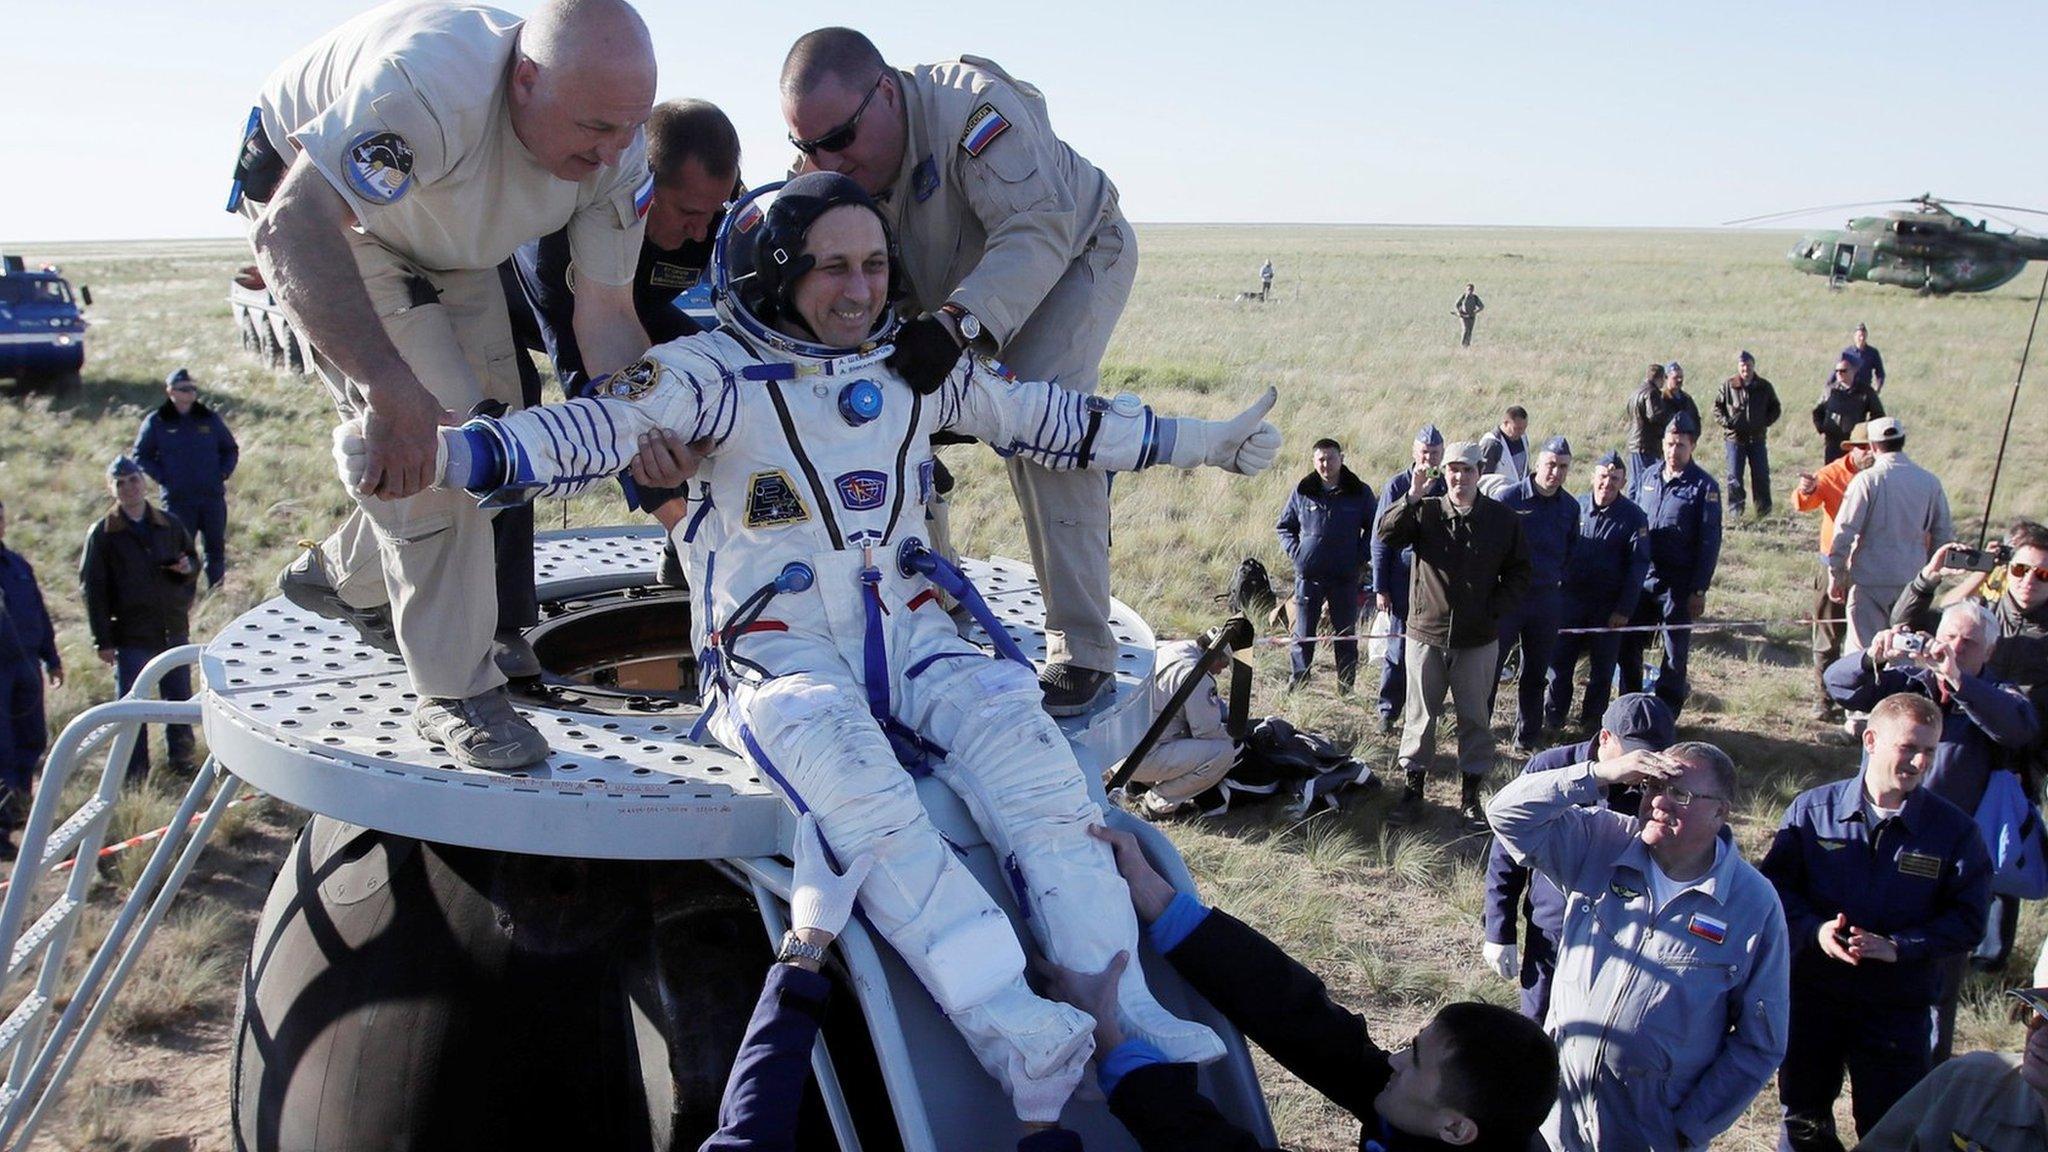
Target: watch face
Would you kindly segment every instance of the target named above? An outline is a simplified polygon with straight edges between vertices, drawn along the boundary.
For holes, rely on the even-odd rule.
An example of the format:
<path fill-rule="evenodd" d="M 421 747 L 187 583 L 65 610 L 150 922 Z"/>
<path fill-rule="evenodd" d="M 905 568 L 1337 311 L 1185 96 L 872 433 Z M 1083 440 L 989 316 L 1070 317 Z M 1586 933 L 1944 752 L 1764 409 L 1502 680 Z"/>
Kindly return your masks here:
<path fill-rule="evenodd" d="M 962 315 L 959 319 L 960 332 L 969 340 L 975 340 L 980 337 L 982 330 L 980 322 L 972 313 Z"/>

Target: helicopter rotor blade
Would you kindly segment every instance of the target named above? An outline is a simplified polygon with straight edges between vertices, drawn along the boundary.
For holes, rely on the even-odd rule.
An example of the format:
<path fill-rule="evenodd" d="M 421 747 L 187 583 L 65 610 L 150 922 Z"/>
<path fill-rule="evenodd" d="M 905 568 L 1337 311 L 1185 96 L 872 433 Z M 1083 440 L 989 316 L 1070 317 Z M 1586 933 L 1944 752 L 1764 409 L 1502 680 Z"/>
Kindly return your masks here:
<path fill-rule="evenodd" d="M 1737 226 L 1825 212 L 1906 203 L 1920 203 L 1918 199 L 1894 199 L 1890 200 L 1849 203 L 1809 207 L 1788 211 L 1767 214 L 1723 222 L 1722 226 Z"/>
<path fill-rule="evenodd" d="M 1944 203 L 1955 205 L 1971 207 L 1980 209 L 2016 212 L 2044 216 L 2048 216 L 2048 210 L 2036 209 L 2015 206 L 1956 200 L 1949 200 Z"/>

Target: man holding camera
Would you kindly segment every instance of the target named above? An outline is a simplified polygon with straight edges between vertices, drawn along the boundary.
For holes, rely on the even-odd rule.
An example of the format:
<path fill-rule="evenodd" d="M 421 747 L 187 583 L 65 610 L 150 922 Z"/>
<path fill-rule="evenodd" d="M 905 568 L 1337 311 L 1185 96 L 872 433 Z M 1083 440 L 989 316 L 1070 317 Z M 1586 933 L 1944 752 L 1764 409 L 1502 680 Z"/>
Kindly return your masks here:
<path fill-rule="evenodd" d="M 1386 546 L 1375 533 L 1371 542 L 1371 585 L 1374 589 L 1378 628 L 1386 634 L 1377 707 L 1383 733 L 1393 733 L 1404 711 L 1406 696 L 1405 645 L 1404 636 L 1412 555 L 1410 548 Z M 1411 446 L 1411 467 L 1392 476 L 1381 489 L 1381 511 L 1409 494 L 1418 474 L 1424 478 L 1425 487 L 1416 491 L 1419 496 L 1442 495 L 1444 488 L 1441 471 L 1445 440 L 1433 422 L 1420 427 Z"/>
<path fill-rule="evenodd" d="M 1847 1071 L 1857 1134 L 1866 1133 L 1931 1067 L 1930 1011 L 1938 1001 L 1942 960 L 1970 951 L 1982 934 L 1990 891 L 1990 860 L 1972 816 L 1922 786 L 1934 759 L 1945 721 L 1939 704 L 1915 692 L 1898 692 L 1875 703 L 1863 734 L 1864 769 L 1856 776 L 1807 791 L 1794 800 L 1760 868 L 1781 896 L 1793 950 L 1790 1029 L 1780 1080 L 1785 1145 L 1797 1152 L 1841 1149 L 1833 1109 Z"/>
<path fill-rule="evenodd" d="M 190 531 L 175 517 L 147 503 L 145 475 L 140 465 L 127 455 L 116 457 L 107 468 L 109 490 L 116 504 L 88 532 L 80 564 L 80 584 L 93 645 L 101 662 L 116 668 L 117 693 L 126 695 L 142 670 L 156 655 L 189 641 L 189 613 L 202 565 Z M 193 765 L 193 735 L 190 726 L 172 725 L 165 729 L 172 769 L 189 772 Z M 140 729 L 127 770 L 127 779 L 137 781 L 149 773 L 148 732 Z M 166 675 L 161 686 L 164 699 L 181 700 L 190 697 L 190 668 L 179 668 Z"/>

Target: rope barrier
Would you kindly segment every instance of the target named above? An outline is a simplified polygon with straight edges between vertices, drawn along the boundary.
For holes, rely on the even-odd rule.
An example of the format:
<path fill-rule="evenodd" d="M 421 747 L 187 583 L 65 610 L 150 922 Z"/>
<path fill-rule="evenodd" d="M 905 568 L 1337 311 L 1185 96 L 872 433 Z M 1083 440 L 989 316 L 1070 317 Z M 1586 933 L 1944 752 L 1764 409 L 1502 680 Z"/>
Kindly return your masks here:
<path fill-rule="evenodd" d="M 1778 625 L 1810 627 L 1817 622 L 1839 624 L 1842 620 L 1817 621 L 1813 618 L 1800 617 L 1788 619 L 1722 620 L 1637 625 L 1559 628 L 1558 634 L 1607 634 L 1684 631 L 1700 632 L 1760 629 Z M 1259 637 L 1253 641 L 1254 645 L 1263 647 L 1318 643 L 1340 640 L 1400 639 L 1407 633 L 1399 631 L 1347 632 L 1296 638 L 1290 634 Z"/>
<path fill-rule="evenodd" d="M 153 842 L 167 834 L 171 828 L 170 824 L 101 848 L 95 855 L 95 861 Z M 59 875 L 69 870 L 77 863 L 78 857 L 73 856 L 61 861 L 50 869 L 50 875 Z M 229 809 L 263 798 L 264 794 L 253 791 L 230 802 Z M 206 814 L 202 811 L 194 814 L 187 823 L 188 828 L 202 820 Z M 11 885 L 11 879 L 0 880 L 0 891 Z"/>

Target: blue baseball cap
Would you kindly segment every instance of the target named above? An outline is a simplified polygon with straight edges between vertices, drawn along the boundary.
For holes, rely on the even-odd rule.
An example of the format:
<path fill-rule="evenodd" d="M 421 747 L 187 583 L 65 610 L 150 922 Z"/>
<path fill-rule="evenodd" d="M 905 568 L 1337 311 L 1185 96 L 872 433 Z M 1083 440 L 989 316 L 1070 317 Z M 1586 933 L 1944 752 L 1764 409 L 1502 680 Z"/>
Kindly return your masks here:
<path fill-rule="evenodd" d="M 168 375 L 165 381 L 167 388 L 197 391 L 197 385 L 190 373 L 185 367 L 179 367 Z"/>
<path fill-rule="evenodd" d="M 1678 374 L 1683 372 L 1682 365 L 1678 362 L 1674 360 L 1667 363 L 1665 367 L 1667 375 L 1672 374 Z"/>
<path fill-rule="evenodd" d="M 1741 350 L 1738 355 L 1738 362 L 1754 366 L 1755 358 L 1748 350 Z"/>
<path fill-rule="evenodd" d="M 1626 463 L 1618 451 L 1610 450 L 1601 456 L 1596 463 L 1596 467 L 1611 467 L 1624 468 Z"/>
<path fill-rule="evenodd" d="M 1601 728 L 1616 737 L 1627 752 L 1645 749 L 1661 752 L 1677 741 L 1675 718 L 1667 705 L 1656 696 L 1646 693 L 1629 693 L 1616 698 L 1602 715 Z"/>

